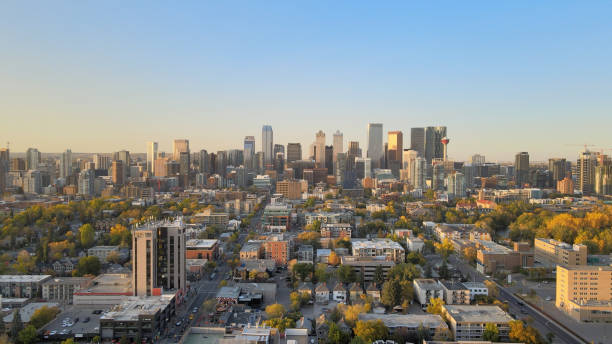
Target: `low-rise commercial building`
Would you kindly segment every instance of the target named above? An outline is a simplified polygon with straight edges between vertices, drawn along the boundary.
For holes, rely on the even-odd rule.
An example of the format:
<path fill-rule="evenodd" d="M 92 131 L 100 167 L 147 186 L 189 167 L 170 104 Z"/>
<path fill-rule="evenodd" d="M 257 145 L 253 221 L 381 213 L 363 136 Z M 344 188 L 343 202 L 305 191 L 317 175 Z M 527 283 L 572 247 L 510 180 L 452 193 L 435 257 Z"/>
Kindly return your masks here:
<path fill-rule="evenodd" d="M 92 283 L 92 278 L 86 277 L 55 277 L 57 278 L 49 279 L 42 283 L 42 298 L 49 301 L 72 304 L 74 292 L 88 287 Z"/>
<path fill-rule="evenodd" d="M 454 339 L 460 341 L 478 341 L 483 339 L 483 333 L 487 324 L 492 323 L 497 327 L 500 341 L 508 341 L 510 329 L 509 323 L 514 319 L 497 306 L 487 305 L 445 305 L 443 308 L 443 315 L 449 322 Z"/>
<path fill-rule="evenodd" d="M 580 265 L 587 265 L 587 258 L 588 252 L 586 245 L 578 244 L 571 245 L 557 240 L 546 238 L 536 238 L 534 241 L 534 250 L 535 260 L 541 264 L 553 267 L 557 265 L 565 265 L 569 266 Z"/>
<path fill-rule="evenodd" d="M 255 241 L 251 240 L 243 245 L 240 251 L 240 261 L 246 260 L 250 260 L 259 259 L 264 257 L 264 250 L 263 241 Z"/>
<path fill-rule="evenodd" d="M 477 249 L 477 260 L 476 262 L 478 271 L 485 274 L 494 274 L 498 272 L 510 272 L 519 270 L 522 267 L 527 267 L 533 261 L 528 258 L 532 255 L 530 252 L 522 252 L 514 250 L 498 244 L 492 241 L 480 240 L 475 240 L 475 244 Z"/>
<path fill-rule="evenodd" d="M 217 239 L 192 239 L 186 241 L 186 259 L 203 259 L 214 260 L 218 258 L 219 254 L 219 247 Z"/>
<path fill-rule="evenodd" d="M 102 315 L 100 319 L 100 335 L 103 340 L 109 340 L 120 339 L 124 337 L 131 341 L 139 340 L 157 342 L 160 338 L 165 329 L 169 326 L 169 321 L 175 314 L 175 294 L 165 294 L 160 296 L 132 297 L 118 305 L 114 307 L 108 312 Z"/>
<path fill-rule="evenodd" d="M 119 304 L 127 300 L 129 296 L 133 295 L 132 288 L 131 275 L 127 274 L 101 274 L 92 280 L 92 281 L 87 287 L 79 289 L 73 293 L 73 305 L 112 305 Z"/>
<path fill-rule="evenodd" d="M 427 332 L 428 336 L 426 337 L 436 340 L 442 340 L 451 339 L 451 334 L 448 326 L 444 320 L 439 315 L 427 314 L 386 314 L 364 313 L 359 314 L 359 320 L 363 321 L 376 320 L 381 320 L 388 329 L 392 336 L 396 331 L 401 330 L 409 336 L 416 338 L 419 334 L 419 329 L 424 328 Z"/>
<path fill-rule="evenodd" d="M 0 275 L 0 293 L 2 297 L 13 298 L 31 298 L 40 297 L 42 293 L 42 283 L 51 278 L 51 275 Z"/>

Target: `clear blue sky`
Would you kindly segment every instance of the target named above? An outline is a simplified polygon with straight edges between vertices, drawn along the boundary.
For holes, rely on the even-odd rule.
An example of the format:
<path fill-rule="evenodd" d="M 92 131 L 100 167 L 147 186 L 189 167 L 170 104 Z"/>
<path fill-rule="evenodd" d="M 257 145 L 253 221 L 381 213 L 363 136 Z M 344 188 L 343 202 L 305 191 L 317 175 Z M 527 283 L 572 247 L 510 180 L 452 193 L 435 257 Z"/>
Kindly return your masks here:
<path fill-rule="evenodd" d="M 302 142 L 305 153 L 319 128 L 327 133 L 330 144 L 333 131 L 340 129 L 347 140 L 359 140 L 365 147 L 367 122 L 383 122 L 385 130 L 402 130 L 408 143 L 411 126 L 448 125 L 450 158 L 463 159 L 478 152 L 493 160 L 511 160 L 517 151 L 529 151 L 535 161 L 556 155 L 574 159 L 581 147 L 567 145 L 588 143 L 611 148 L 612 117 L 612 2 L 468 2 L 456 1 L 415 4 L 411 2 L 311 1 L 178 2 L 92 1 L 4 1 L 0 8 L 0 145 L 9 140 L 13 151 L 36 147 L 45 152 L 57 152 L 69 148 L 76 152 L 108 152 L 123 149 L 144 153 L 146 140 L 160 141 L 160 149 L 170 151 L 172 138 L 189 138 L 192 150 L 240 148 L 244 135 L 255 135 L 259 151 L 262 124 L 272 124 L 276 143 Z"/>

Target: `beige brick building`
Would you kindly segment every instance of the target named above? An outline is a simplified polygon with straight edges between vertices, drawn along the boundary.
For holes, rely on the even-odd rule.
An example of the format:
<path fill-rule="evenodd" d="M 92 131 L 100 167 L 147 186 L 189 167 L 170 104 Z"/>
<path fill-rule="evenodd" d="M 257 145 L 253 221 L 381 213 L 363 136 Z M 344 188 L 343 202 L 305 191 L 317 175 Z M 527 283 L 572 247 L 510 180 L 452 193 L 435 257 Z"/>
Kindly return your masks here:
<path fill-rule="evenodd" d="M 569 266 L 582 265 L 587 265 L 587 246 L 578 244 L 571 245 L 557 240 L 545 238 L 536 238 L 534 242 L 534 250 L 535 260 L 541 264 L 553 266 L 557 265 L 565 265 Z"/>
<path fill-rule="evenodd" d="M 578 321 L 600 322 L 607 321 L 612 321 L 612 267 L 608 266 L 565 266 L 557 265 L 556 300 L 556 306 Z"/>

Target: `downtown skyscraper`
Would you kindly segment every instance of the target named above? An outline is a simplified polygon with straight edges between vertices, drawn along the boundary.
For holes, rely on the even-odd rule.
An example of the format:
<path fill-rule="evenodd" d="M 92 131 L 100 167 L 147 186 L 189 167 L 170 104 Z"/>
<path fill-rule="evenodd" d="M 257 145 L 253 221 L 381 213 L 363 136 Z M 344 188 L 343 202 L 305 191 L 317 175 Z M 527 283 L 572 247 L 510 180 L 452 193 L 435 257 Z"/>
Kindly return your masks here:
<path fill-rule="evenodd" d="M 147 142 L 147 170 L 149 173 L 149 175 L 153 176 L 155 172 L 155 159 L 157 158 L 158 146 L 158 142 L 154 142 L 150 141 L 152 142 Z"/>
<path fill-rule="evenodd" d="M 272 164 L 274 159 L 273 152 L 273 128 L 269 125 L 264 125 L 262 128 L 262 150 L 264 157 L 264 165 L 268 165 Z"/>
<path fill-rule="evenodd" d="M 244 139 L 244 149 L 243 154 L 244 164 L 245 168 L 249 171 L 254 169 L 255 145 L 255 140 L 254 136 L 246 136 Z"/>
<path fill-rule="evenodd" d="M 367 128 L 368 130 L 368 142 L 367 157 L 370 158 L 372 168 L 382 168 L 384 160 L 383 143 L 383 123 L 369 123 Z"/>

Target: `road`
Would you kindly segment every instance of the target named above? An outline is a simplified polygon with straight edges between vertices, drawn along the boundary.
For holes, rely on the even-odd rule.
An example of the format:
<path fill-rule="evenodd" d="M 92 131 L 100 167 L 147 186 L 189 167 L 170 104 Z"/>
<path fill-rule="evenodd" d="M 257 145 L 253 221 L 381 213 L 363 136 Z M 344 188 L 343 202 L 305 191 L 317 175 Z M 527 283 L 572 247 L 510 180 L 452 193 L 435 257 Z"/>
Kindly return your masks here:
<path fill-rule="evenodd" d="M 519 318 L 530 316 L 533 320 L 532 325 L 544 336 L 550 332 L 555 334 L 554 344 L 584 344 L 585 342 L 577 338 L 560 326 L 553 320 L 539 312 L 527 304 L 523 306 L 519 304 L 520 300 L 509 290 L 498 284 L 500 294 L 498 298 L 502 301 L 507 301 L 509 306 L 509 312 Z M 470 275 L 470 281 L 482 282 L 487 278 L 471 266 L 463 261 L 454 254 L 449 258 L 449 262 L 456 268 L 459 269 L 464 276 Z"/>

